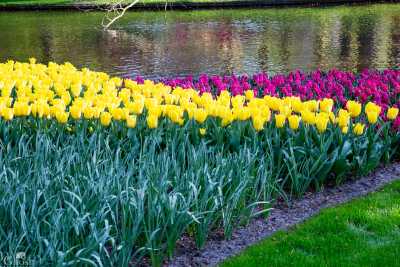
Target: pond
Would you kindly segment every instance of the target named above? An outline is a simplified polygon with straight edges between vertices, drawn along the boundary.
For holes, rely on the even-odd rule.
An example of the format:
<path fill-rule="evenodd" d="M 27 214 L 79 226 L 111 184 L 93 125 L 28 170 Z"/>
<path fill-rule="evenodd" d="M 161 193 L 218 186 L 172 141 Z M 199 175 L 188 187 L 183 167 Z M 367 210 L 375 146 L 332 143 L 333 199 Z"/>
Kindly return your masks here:
<path fill-rule="evenodd" d="M 198 75 L 202 73 L 214 74 L 235 73 L 239 74 L 265 71 L 270 73 L 285 72 L 297 69 L 308 71 L 318 68 L 325 70 L 335 68 L 357 71 L 366 68 L 387 68 L 400 63 L 400 5 L 392 4 L 379 4 L 375 5 L 347 6 L 316 8 L 250 9 L 154 12 L 130 12 L 110 30 L 104 32 L 99 25 L 105 13 L 99 12 L 0 12 L 0 61 L 9 59 L 24 60 L 30 57 L 35 57 L 42 62 L 54 61 L 59 62 L 69 61 L 80 67 L 88 67 L 116 75 L 129 76 L 141 75 L 150 78 L 170 76 Z"/>

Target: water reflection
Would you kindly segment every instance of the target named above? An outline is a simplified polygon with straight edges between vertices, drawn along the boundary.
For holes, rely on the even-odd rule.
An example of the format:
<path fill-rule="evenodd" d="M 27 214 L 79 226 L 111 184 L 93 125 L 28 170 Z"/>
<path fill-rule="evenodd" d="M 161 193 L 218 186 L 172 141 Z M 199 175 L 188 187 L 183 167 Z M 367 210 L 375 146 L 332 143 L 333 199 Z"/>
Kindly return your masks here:
<path fill-rule="evenodd" d="M 296 69 L 311 70 L 318 68 L 327 69 L 335 67 L 354 71 L 366 68 L 383 68 L 393 66 L 400 63 L 400 5 L 393 4 L 324 8 L 315 9 L 307 8 L 248 10 L 226 10 L 183 12 L 130 12 L 113 30 L 103 31 L 98 28 L 103 13 L 26 12 L 10 13 L 0 13 L 0 59 L 3 61 L 9 58 L 24 60 L 33 55 L 41 61 L 70 61 L 79 66 L 85 66 L 119 75 L 141 75 L 153 78 L 161 76 L 169 76 L 208 73 L 213 74 L 234 73 L 252 73 L 260 71 L 277 72 L 285 72 Z"/>

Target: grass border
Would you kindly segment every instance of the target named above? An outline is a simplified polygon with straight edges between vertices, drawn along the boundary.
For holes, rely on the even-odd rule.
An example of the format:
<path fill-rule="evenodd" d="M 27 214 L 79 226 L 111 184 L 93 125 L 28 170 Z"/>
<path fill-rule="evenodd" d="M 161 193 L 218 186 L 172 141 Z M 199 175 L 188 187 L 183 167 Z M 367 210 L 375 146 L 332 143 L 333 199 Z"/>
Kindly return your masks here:
<path fill-rule="evenodd" d="M 177 246 L 176 257 L 165 265 L 170 266 L 213 266 L 218 264 L 228 258 L 236 255 L 248 247 L 255 244 L 279 231 L 289 229 L 316 215 L 323 209 L 336 206 L 375 191 L 392 182 L 400 179 L 400 161 L 383 167 L 381 167 L 364 177 L 354 180 L 350 180 L 339 186 L 326 189 L 317 193 L 311 193 L 298 200 L 293 202 L 290 207 L 280 204 L 276 205 L 267 218 L 257 218 L 251 221 L 248 225 L 235 230 L 230 240 L 225 240 L 219 237 L 209 240 L 204 249 L 200 251 L 185 241 Z"/>
<path fill-rule="evenodd" d="M 214 9 L 218 9 L 225 8 L 229 9 L 252 8 L 273 8 L 296 7 L 320 7 L 346 5 L 365 5 L 377 3 L 396 3 L 396 0 L 320 0 L 250 0 L 248 1 L 244 0 L 212 1 L 214 0 L 199 2 L 201 1 L 174 0 L 166 2 L 163 2 L 156 0 L 158 2 L 142 3 L 138 3 L 129 9 L 133 11 L 138 10 L 160 11 L 177 10 L 191 10 Z M 43 3 L 35 4 L 30 1 L 21 1 L 21 3 L 14 2 L 8 3 L 0 3 L 0 11 L 55 11 L 59 10 L 64 11 L 103 11 L 109 7 L 109 4 L 101 4 L 79 3 L 74 2 L 68 3 L 64 3 L 60 0 L 60 3 L 51 4 L 45 2 Z"/>
<path fill-rule="evenodd" d="M 220 266 L 225 267 L 247 266 L 369 266 L 399 266 L 400 242 L 400 181 L 398 180 L 385 185 L 382 189 L 336 207 L 325 209 L 317 215 L 302 223 L 293 227 L 288 231 L 280 231 L 256 244 L 247 248 L 239 254 L 223 262 Z"/>

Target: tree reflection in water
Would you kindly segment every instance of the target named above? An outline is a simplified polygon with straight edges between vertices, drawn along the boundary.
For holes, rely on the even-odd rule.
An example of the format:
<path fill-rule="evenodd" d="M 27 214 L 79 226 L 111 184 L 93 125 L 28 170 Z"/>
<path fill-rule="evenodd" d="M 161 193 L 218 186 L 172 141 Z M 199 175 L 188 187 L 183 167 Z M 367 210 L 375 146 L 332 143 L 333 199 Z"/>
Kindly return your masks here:
<path fill-rule="evenodd" d="M 176 76 L 205 73 L 215 74 L 232 73 L 252 73 L 262 71 L 275 72 L 286 72 L 296 69 L 308 71 L 318 68 L 324 69 L 337 68 L 356 71 L 365 68 L 381 68 L 390 67 L 400 63 L 400 6 L 389 4 L 359 6 L 323 8 L 265 9 L 245 10 L 229 10 L 174 12 L 129 12 L 112 30 L 102 31 L 99 25 L 103 13 L 26 12 L 12 13 L 0 13 L 0 57 L 2 61 L 9 59 L 25 60 L 29 57 L 33 56 L 44 62 L 52 60 L 59 62 L 70 61 L 74 64 L 81 67 L 85 66 L 115 74 L 127 76 L 135 76 L 139 74 L 145 77 Z"/>

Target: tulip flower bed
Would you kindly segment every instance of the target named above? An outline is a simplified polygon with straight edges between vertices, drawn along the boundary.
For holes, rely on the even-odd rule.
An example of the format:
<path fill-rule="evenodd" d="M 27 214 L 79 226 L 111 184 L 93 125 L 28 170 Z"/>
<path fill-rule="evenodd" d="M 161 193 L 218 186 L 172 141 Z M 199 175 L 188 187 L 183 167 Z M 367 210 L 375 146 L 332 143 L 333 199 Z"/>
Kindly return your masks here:
<path fill-rule="evenodd" d="M 165 84 L 173 87 L 192 88 L 197 89 L 200 93 L 207 92 L 212 92 L 219 95 L 222 90 L 229 90 L 232 95 L 244 94 L 248 90 L 253 90 L 256 96 L 261 97 L 267 95 L 283 97 L 297 96 L 304 100 L 331 98 L 344 107 L 348 99 L 360 101 L 358 102 L 364 103 L 371 101 L 381 106 L 386 107 L 398 103 L 400 91 L 400 80 L 399 82 L 400 69 L 388 69 L 381 72 L 372 70 L 366 70 L 357 75 L 351 72 L 334 70 L 324 73 L 318 70 L 308 74 L 300 71 L 291 72 L 287 76 L 280 74 L 271 77 L 264 73 L 255 74 L 251 77 L 246 75 L 240 76 L 210 76 L 203 74 L 195 81 L 191 75 L 184 78 L 164 79 L 160 80 Z M 135 79 L 139 82 L 145 81 L 140 76 Z"/>
<path fill-rule="evenodd" d="M 46 264 L 126 266 L 134 264 L 146 257 L 157 267 L 164 258 L 173 256 L 176 243 L 184 234 L 190 236 L 199 248 L 204 245 L 210 232 L 220 228 L 228 239 L 234 227 L 268 211 L 274 199 L 299 197 L 308 190 L 318 190 L 327 183 L 340 183 L 346 178 L 368 173 L 382 163 L 389 162 L 397 157 L 399 141 L 398 96 L 400 72 L 396 70 L 362 73 L 358 75 L 335 71 L 324 74 L 318 72 L 308 75 L 299 73 L 269 78 L 265 75 L 257 76 L 251 81 L 241 81 L 241 90 L 222 78 L 205 89 L 194 84 L 193 89 L 183 85 L 184 81 L 163 80 L 163 84 L 150 81 L 122 79 L 86 69 L 78 70 L 70 64 L 37 64 L 33 58 L 29 63 L 9 62 L 0 64 L 0 181 L 0 250 L 8 253 L 25 252 L 36 265 Z"/>

